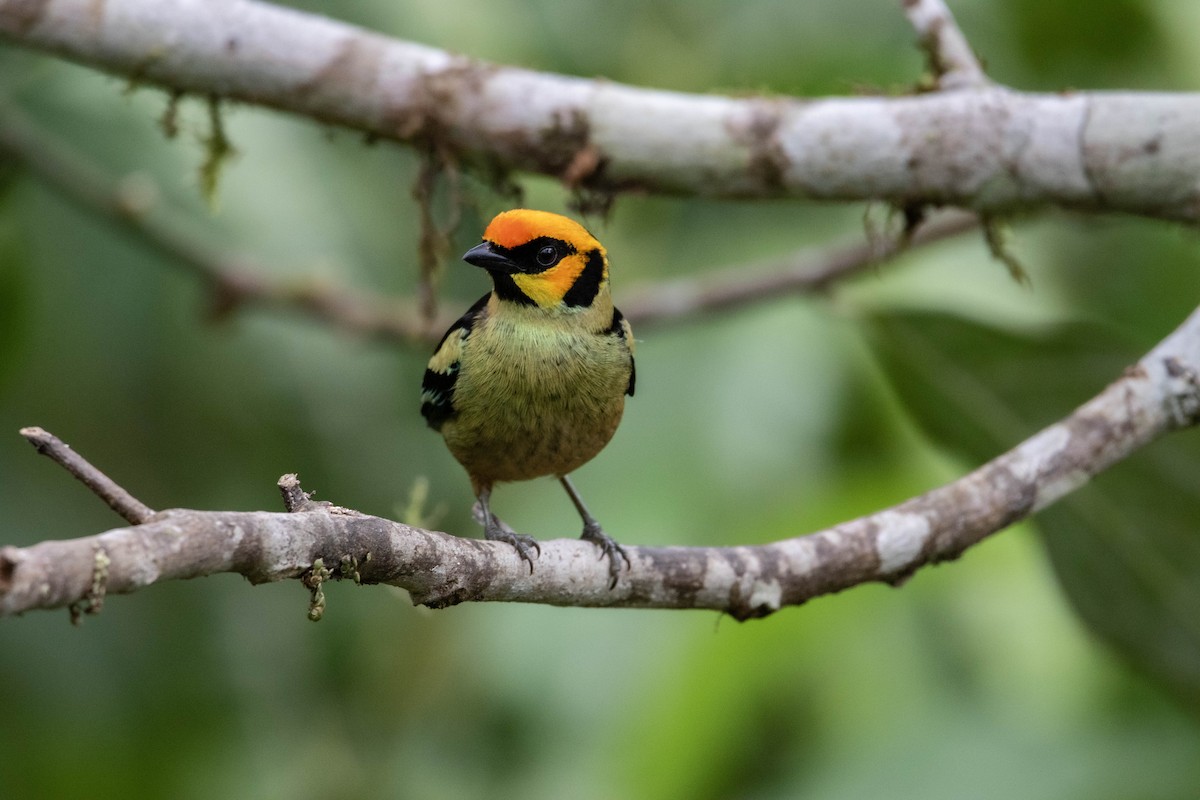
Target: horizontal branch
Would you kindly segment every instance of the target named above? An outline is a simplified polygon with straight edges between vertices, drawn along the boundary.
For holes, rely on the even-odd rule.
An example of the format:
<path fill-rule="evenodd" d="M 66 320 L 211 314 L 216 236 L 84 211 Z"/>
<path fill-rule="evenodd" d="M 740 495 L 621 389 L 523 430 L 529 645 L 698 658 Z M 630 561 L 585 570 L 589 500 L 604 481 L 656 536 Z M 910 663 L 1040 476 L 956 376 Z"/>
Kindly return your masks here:
<path fill-rule="evenodd" d="M 271 107 L 400 141 L 430 143 L 465 160 L 563 177 L 573 186 L 607 193 L 626 189 L 729 197 L 800 197 L 828 200 L 885 200 L 899 205 L 952 204 L 989 214 L 1045 204 L 1193 221 L 1200 219 L 1200 94 L 1090 93 L 1028 94 L 993 86 L 908 97 L 865 97 L 812 100 L 684 94 L 510 68 L 383 36 L 326 18 L 250 0 L 226 0 L 215 14 L 211 0 L 107 0 L 98 14 L 94 0 L 0 0 L 0 39 L 59 55 L 143 83 Z M 964 44 L 940 52 L 963 54 Z"/>
<path fill-rule="evenodd" d="M 191 234 L 158 199 L 158 193 L 144 177 L 131 184 L 110 178 L 87 158 L 15 110 L 0 108 L 0 154 L 9 156 L 84 211 L 102 217 L 133 234 L 160 255 L 201 279 L 212 292 L 214 313 L 225 314 L 249 305 L 301 314 L 348 333 L 415 345 L 432 345 L 454 319 L 446 313 L 428 323 L 411 300 L 388 300 L 311 279 L 272 279 L 269 275 L 296 270 L 267 270 L 248 256 L 213 246 L 210 238 Z M 764 264 L 743 264 L 696 277 L 637 285 L 619 295 L 623 313 L 633 324 L 673 322 L 714 311 L 742 307 L 786 294 L 819 292 L 869 267 L 876 266 L 910 248 L 933 243 L 978 228 L 978 222 L 971 214 L 947 212 L 928 218 L 910 220 L 913 229 L 863 240 L 862 236 L 821 248 L 809 248 Z"/>
<path fill-rule="evenodd" d="M 315 595 L 326 577 L 350 577 L 361 583 L 388 583 L 408 590 L 414 602 L 438 608 L 465 601 L 517 601 L 569 606 L 715 609 L 744 620 L 870 581 L 900 582 L 922 566 L 956 557 L 973 544 L 1052 503 L 1159 436 L 1200 421 L 1200 309 L 1177 330 L 1105 390 L 1065 418 L 959 480 L 875 514 L 816 533 L 764 545 L 718 548 L 625 546 L 631 565 L 610 592 L 608 569 L 590 543 L 574 539 L 545 541 L 531 573 L 510 546 L 425 530 L 308 501 L 290 475 L 280 482 L 292 513 L 163 511 L 145 523 L 85 538 L 0 549 L 0 616 L 61 607 L 95 609 L 107 594 L 131 592 L 159 581 L 235 572 L 256 583 L 300 577 Z"/>

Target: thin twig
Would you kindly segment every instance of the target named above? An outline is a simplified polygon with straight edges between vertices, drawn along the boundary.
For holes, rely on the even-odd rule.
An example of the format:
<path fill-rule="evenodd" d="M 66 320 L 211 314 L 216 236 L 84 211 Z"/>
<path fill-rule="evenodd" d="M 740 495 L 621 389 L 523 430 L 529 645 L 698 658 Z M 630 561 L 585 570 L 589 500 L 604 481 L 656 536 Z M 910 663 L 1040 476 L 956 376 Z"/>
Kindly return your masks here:
<path fill-rule="evenodd" d="M 963 212 L 948 212 L 890 239 L 873 241 L 857 236 L 833 246 L 803 250 L 791 256 L 757 266 L 741 265 L 697 277 L 636 287 L 620 297 L 620 308 L 631 323 L 644 325 L 678 321 L 718 311 L 729 310 L 789 294 L 818 293 L 839 282 L 885 262 L 912 247 L 931 244 L 979 228 L 979 221 L 974 215 Z"/>
<path fill-rule="evenodd" d="M 38 427 L 25 427 L 18 432 L 35 447 L 39 453 L 47 456 L 64 468 L 84 484 L 120 516 L 133 524 L 141 524 L 149 520 L 156 512 L 138 500 L 54 435 Z"/>
<path fill-rule="evenodd" d="M 921 46 L 927 54 L 930 66 L 939 89 L 947 90 L 980 88 L 991 84 L 969 43 L 943 0 L 902 0 L 907 17 L 916 31 Z"/>
<path fill-rule="evenodd" d="M 327 578 L 350 577 L 360 583 L 388 583 L 408 590 L 414 602 L 438 608 L 466 601 L 521 601 L 565 606 L 717 609 L 740 619 L 764 616 L 791 605 L 868 582 L 901 583 L 921 567 L 957 557 L 972 545 L 1053 503 L 1155 439 L 1200 420 L 1200 313 L 1198 309 L 1174 332 L 1102 392 L 1064 418 L 962 478 L 887 509 L 819 532 L 758 546 L 649 548 L 624 545 L 631 565 L 610 590 L 608 568 L 590 543 L 576 539 L 544 540 L 532 574 L 508 544 L 466 539 L 326 506 L 293 513 L 164 511 L 151 522 L 79 539 L 0 549 L 0 616 L 83 603 L 86 611 L 107 594 L 127 593 L 159 581 L 234 571 L 257 583 L 301 577 L 312 591 L 314 605 L 324 596 L 316 591 Z M 284 476 L 294 506 L 303 506 L 303 493 L 293 476 Z"/>

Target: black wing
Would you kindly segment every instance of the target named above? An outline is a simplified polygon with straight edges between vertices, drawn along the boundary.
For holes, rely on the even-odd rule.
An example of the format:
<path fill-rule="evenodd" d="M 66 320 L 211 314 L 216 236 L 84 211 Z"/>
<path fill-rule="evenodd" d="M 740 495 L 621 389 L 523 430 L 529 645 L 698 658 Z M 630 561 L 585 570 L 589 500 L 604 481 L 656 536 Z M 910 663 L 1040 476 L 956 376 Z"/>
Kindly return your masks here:
<path fill-rule="evenodd" d="M 624 317 L 619 310 L 614 307 L 614 311 L 612 321 L 607 333 L 618 337 L 626 342 L 630 353 L 630 375 L 625 395 L 634 396 L 636 378 L 636 364 L 634 356 L 635 344 L 630 324 Z"/>
<path fill-rule="evenodd" d="M 439 430 L 445 422 L 456 414 L 453 403 L 454 390 L 460 367 L 462 350 L 475 322 L 482 315 L 491 293 L 485 295 L 449 328 L 435 349 L 423 377 L 420 412 L 432 429 Z"/>

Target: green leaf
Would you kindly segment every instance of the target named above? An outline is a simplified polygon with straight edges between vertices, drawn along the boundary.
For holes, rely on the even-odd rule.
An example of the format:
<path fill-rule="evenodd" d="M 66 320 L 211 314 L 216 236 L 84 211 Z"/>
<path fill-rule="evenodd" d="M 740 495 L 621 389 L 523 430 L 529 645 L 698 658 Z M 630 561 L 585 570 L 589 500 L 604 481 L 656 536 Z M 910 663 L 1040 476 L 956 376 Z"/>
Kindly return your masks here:
<path fill-rule="evenodd" d="M 1146 68 L 1146 54 L 1158 52 L 1164 46 L 1167 32 L 1153 6 L 1141 0 L 1107 0 L 1102 14 L 1093 13 L 1096 6 L 1083 0 L 1059 0 L 1049 3 L 1038 0 L 1011 0 L 997 5 L 996 12 L 1012 38 L 1017 55 L 1038 85 L 1050 88 L 1130 85 L 1130 74 Z M 1070 36 L 1060 35 L 1067 30 L 1072 31 Z"/>
<path fill-rule="evenodd" d="M 1092 631 L 1184 701 L 1192 711 L 1200 712 L 1200 454 L 1194 433 L 1179 433 L 1159 441 L 1094 479 L 1089 485 L 1034 517 L 1060 583 L 1075 610 Z M 1071 324 L 1035 333 L 1004 331 L 945 313 L 892 313 L 871 319 L 872 345 L 902 402 L 936 443 L 976 465 L 1016 445 L 1100 391 L 1142 354 L 1125 341 L 1097 325 Z"/>

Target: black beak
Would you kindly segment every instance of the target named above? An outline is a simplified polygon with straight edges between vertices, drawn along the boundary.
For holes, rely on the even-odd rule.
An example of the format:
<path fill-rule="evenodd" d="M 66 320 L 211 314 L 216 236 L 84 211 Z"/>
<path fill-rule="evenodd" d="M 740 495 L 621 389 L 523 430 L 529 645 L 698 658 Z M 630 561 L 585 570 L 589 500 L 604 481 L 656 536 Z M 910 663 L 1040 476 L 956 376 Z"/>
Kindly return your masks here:
<path fill-rule="evenodd" d="M 465 262 L 490 271 L 497 271 L 507 273 L 518 271 L 517 265 L 506 255 L 498 250 L 493 243 L 485 241 L 466 252 L 462 257 Z"/>

